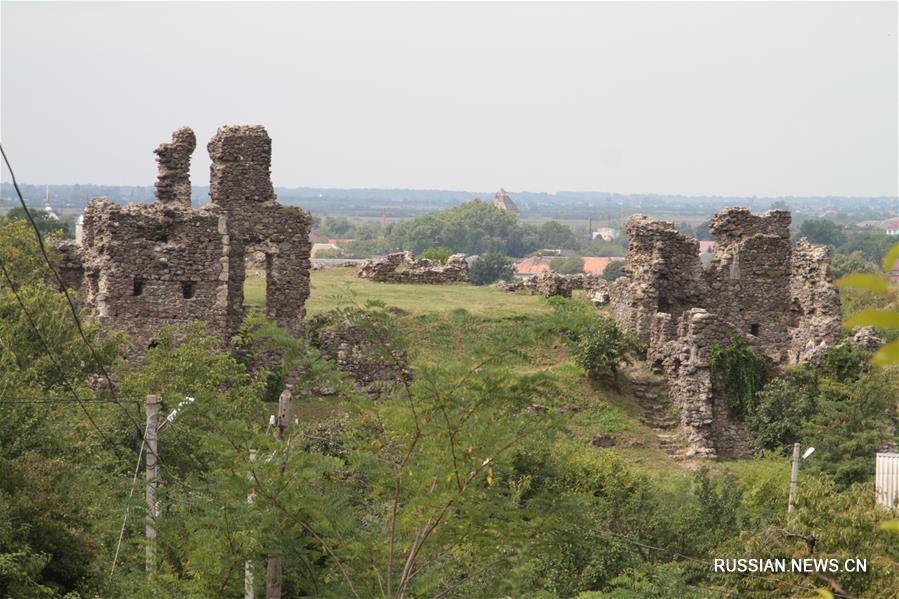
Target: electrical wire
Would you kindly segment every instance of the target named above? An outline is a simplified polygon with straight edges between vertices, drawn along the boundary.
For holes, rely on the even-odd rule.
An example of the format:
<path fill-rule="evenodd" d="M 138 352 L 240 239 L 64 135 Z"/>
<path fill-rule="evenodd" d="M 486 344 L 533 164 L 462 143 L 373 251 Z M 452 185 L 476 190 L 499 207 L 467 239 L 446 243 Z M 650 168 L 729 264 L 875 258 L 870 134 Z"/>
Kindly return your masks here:
<path fill-rule="evenodd" d="M 64 385 L 74 398 L 74 402 L 78 403 L 88 420 L 97 432 L 110 447 L 116 447 L 102 430 L 79 397 L 75 389 L 66 376 L 64 370 L 59 362 L 55 358 L 35 321 L 20 295 L 16 286 L 12 280 L 6 267 L 4 260 L 0 256 L 0 269 L 19 305 L 26 317 L 30 325 L 44 349 L 46 354 L 58 371 Z"/>
<path fill-rule="evenodd" d="M 86 335 L 84 331 L 74 303 L 65 284 L 49 258 L 44 241 L 34 219 L 25 202 L 9 160 L 1 143 L 0 146 L 0 154 L 11 176 L 13 185 L 25 214 L 35 233 L 44 260 L 57 281 L 65 297 L 79 334 L 89 350 L 98 368 L 105 378 L 113 399 L 117 401 L 115 387 L 109 374 Z M 120 404 L 120 406 L 137 430 L 138 434 L 141 434 L 141 428 L 139 424 L 125 407 Z"/>

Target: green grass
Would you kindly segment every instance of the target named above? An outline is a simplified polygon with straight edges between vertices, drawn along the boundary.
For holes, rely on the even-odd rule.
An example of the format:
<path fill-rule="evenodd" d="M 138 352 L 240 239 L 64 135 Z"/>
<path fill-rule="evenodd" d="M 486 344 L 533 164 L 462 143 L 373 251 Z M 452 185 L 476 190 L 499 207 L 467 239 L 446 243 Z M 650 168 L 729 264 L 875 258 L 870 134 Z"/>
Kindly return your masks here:
<path fill-rule="evenodd" d="M 464 284 L 442 285 L 418 285 L 379 283 L 356 278 L 354 268 L 334 268 L 311 272 L 311 292 L 306 304 L 308 316 L 313 316 L 352 302 L 362 306 L 369 300 L 380 301 L 390 307 L 407 339 L 412 366 L 449 362 L 474 355 L 473 348 L 486 346 L 515 350 L 504 354 L 505 365 L 521 373 L 545 372 L 554 378 L 560 393 L 546 407 L 564 414 L 573 442 L 588 445 L 597 432 L 609 433 L 617 440 L 614 447 L 595 451 L 612 451 L 642 471 L 673 485 L 692 475 L 684 464 L 676 462 L 660 449 L 654 432 L 640 421 L 638 405 L 623 386 L 593 384 L 574 363 L 561 339 L 538 338 L 533 325 L 542 315 L 551 313 L 551 307 L 543 297 L 505 293 L 498 289 Z M 773 469 L 767 461 L 735 460 L 707 465 L 714 470 L 729 470 L 742 479 L 753 480 Z M 265 278 L 249 274 L 245 288 L 246 305 L 259 307 L 264 304 Z M 316 421 L 329 415 L 333 408 L 327 400 L 303 406 L 306 420 Z"/>
<path fill-rule="evenodd" d="M 324 312 L 351 301 L 362 304 L 369 300 L 381 301 L 388 305 L 412 314 L 444 313 L 459 309 L 464 309 L 474 314 L 496 316 L 509 316 L 547 312 L 551 310 L 542 297 L 507 293 L 495 288 L 474 286 L 467 284 L 435 285 L 423 285 L 380 283 L 357 278 L 355 268 L 333 268 L 312 272 L 310 296 L 306 303 L 307 313 L 313 315 Z M 265 279 L 248 270 L 244 291 L 245 303 L 249 306 L 260 306 L 264 304 L 265 288 Z"/>

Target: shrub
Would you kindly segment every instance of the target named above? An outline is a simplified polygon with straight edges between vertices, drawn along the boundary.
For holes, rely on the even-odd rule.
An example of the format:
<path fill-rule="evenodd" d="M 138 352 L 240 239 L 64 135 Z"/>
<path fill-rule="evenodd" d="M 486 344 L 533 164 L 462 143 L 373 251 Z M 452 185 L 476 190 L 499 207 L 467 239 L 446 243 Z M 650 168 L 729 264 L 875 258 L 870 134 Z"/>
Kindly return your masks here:
<path fill-rule="evenodd" d="M 622 270 L 625 262 L 621 260 L 616 260 L 609 263 L 605 268 L 602 274 L 602 278 L 609 281 L 613 281 L 619 278 L 625 274 Z"/>
<path fill-rule="evenodd" d="M 820 374 L 834 379 L 834 380 L 846 382 L 857 380 L 863 374 L 872 369 L 869 362 L 870 354 L 853 349 L 847 343 L 827 349 L 821 356 L 818 369 Z"/>
<path fill-rule="evenodd" d="M 469 278 L 471 283 L 475 285 L 487 285 L 500 280 L 508 281 L 512 279 L 514 272 L 514 268 L 512 259 L 500 253 L 494 252 L 490 252 L 475 259 L 471 265 L 469 272 Z"/>
<path fill-rule="evenodd" d="M 808 420 L 816 412 L 818 387 L 817 382 L 811 372 L 804 368 L 797 368 L 784 376 L 771 381 L 756 395 L 754 411 L 747 419 L 746 423 L 756 448 L 776 450 L 781 449 L 801 440 L 801 431 Z"/>
<path fill-rule="evenodd" d="M 765 356 L 751 347 L 744 339 L 735 335 L 727 346 L 713 345 L 710 349 L 710 367 L 714 385 L 724 394 L 728 409 L 732 416 L 741 418 L 749 415 L 753 412 L 756 393 L 762 389 L 767 381 L 768 373 L 768 362 Z"/>
<path fill-rule="evenodd" d="M 591 379 L 597 380 L 616 375 L 619 363 L 641 355 L 644 351 L 644 346 L 635 334 L 623 331 L 615 320 L 599 313 L 588 303 L 559 298 L 553 298 L 550 302 L 554 308 L 553 314 L 546 317 L 541 327 L 545 333 L 561 336 L 569 346 L 577 365 L 585 370 Z"/>
<path fill-rule="evenodd" d="M 442 247 L 431 247 L 427 249 L 419 255 L 419 258 L 433 260 L 445 264 L 453 252 L 450 248 L 440 246 Z"/>

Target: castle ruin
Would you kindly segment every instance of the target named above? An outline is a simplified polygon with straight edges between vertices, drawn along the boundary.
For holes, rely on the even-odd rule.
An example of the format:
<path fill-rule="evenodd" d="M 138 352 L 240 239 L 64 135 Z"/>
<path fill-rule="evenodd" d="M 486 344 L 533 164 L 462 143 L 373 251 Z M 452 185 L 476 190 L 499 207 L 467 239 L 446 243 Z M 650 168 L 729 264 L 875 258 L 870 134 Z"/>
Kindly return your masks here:
<path fill-rule="evenodd" d="M 210 332 L 226 344 L 237 331 L 245 315 L 243 288 L 246 275 L 246 257 L 260 251 L 264 256 L 266 283 L 265 316 L 296 334 L 301 331 L 309 289 L 311 216 L 305 210 L 278 204 L 270 178 L 271 140 L 262 126 L 227 126 L 220 128 L 207 147 L 211 160 L 210 203 L 196 209 L 191 208 L 190 159 L 197 142 L 193 131 L 186 127 L 173 132 L 172 141 L 155 149 L 159 170 L 155 203 L 119 206 L 103 198 L 91 199 L 84 213 L 82 245 L 66 244 L 58 247 L 62 255 L 61 272 L 65 282 L 77 291 L 98 320 L 109 328 L 128 333 L 139 355 L 153 344 L 160 327 L 196 320 L 205 322 Z"/>
<path fill-rule="evenodd" d="M 758 216 L 742 207 L 719 210 L 709 224 L 716 243 L 715 257 L 705 269 L 700 260 L 697 241 L 680 234 L 671 223 L 635 214 L 626 225 L 630 245 L 624 275 L 609 287 L 613 315 L 626 329 L 635 331 L 648 346 L 648 358 L 654 369 L 663 373 L 667 380 L 669 396 L 678 409 L 692 454 L 711 458 L 721 453 L 736 454 L 746 445 L 741 428 L 727 413 L 724 403 L 713 393 L 708 351 L 716 344 L 725 345 L 736 334 L 767 355 L 776 366 L 802 362 L 809 346 L 833 345 L 839 337 L 841 316 L 838 292 L 831 282 L 829 257 L 825 248 L 811 246 L 805 239 L 791 245 L 789 238 L 790 212 L 775 209 Z"/>

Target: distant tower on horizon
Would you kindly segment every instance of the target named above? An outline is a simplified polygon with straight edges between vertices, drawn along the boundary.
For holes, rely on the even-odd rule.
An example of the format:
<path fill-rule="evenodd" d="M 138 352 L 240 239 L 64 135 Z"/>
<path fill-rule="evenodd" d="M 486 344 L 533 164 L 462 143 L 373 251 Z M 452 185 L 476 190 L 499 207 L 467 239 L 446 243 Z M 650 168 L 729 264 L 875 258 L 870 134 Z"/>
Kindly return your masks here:
<path fill-rule="evenodd" d="M 387 226 L 387 219 L 386 208 L 382 208 L 381 223 L 382 228 L 386 228 Z"/>
<path fill-rule="evenodd" d="M 496 207 L 502 210 L 506 210 L 519 215 L 519 209 L 505 190 L 502 187 L 496 194 L 492 204 Z"/>

